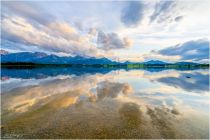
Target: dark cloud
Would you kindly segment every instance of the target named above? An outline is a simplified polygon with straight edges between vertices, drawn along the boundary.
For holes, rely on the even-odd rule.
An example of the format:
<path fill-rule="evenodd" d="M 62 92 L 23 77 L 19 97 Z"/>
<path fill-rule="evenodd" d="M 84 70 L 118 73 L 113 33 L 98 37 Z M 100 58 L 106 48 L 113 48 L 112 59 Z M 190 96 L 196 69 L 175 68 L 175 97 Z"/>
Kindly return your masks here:
<path fill-rule="evenodd" d="M 27 51 L 26 50 L 34 51 L 33 48 L 33 46 L 35 46 L 39 47 L 39 50 L 42 51 L 46 50 L 56 52 L 61 52 L 64 50 L 54 45 L 48 44 L 48 42 L 46 39 L 46 41 L 41 43 L 36 41 L 36 39 L 34 39 L 40 35 L 33 33 L 28 32 L 26 35 L 24 34 L 15 34 L 11 32 L 5 28 L 2 28 L 2 34 L 3 32 L 2 38 L 3 42 L 1 43 L 3 47 L 15 50 Z M 29 35 L 29 33 L 32 39 L 30 41 L 27 37 L 23 37 L 25 36 L 23 35 L 27 36 Z M 45 38 L 43 37 L 43 40 L 47 38 Z M 48 38 L 49 40 L 51 39 L 49 38 Z M 18 25 L 17 23 L 16 25 Z M 23 28 L 25 28 L 24 26 Z M 11 46 L 12 45 L 14 46 Z"/>
<path fill-rule="evenodd" d="M 45 36 L 40 37 L 40 34 L 37 34 L 42 32 L 42 35 L 44 35 L 46 31 L 45 32 L 44 28 L 47 29 L 49 25 L 55 21 L 56 19 L 52 15 L 48 13 L 46 9 L 42 8 L 42 6 L 34 2 L 27 2 L 17 1 L 19 2 L 11 1 L 6 1 L 2 2 L 2 4 L 3 8 L 2 9 L 2 14 L 3 16 L 1 29 L 2 31 L 2 39 L 7 41 L 3 41 L 2 46 L 10 48 L 16 48 L 13 50 L 28 51 L 26 50 L 34 51 L 34 45 L 35 46 L 39 47 L 39 51 L 45 51 L 45 50 L 58 52 L 62 52 L 62 49 L 59 48 L 55 45 L 49 44 L 48 42 L 52 36 L 44 37 Z M 12 45 L 13 43 L 13 46 L 9 46 L 9 44 Z M 41 43 L 39 41 L 44 42 L 40 44 Z M 53 30 L 56 31 L 56 29 Z"/>
<path fill-rule="evenodd" d="M 150 22 L 154 22 L 155 21 L 159 23 L 168 22 L 169 22 L 169 23 L 174 21 L 174 19 L 179 20 L 183 17 L 179 15 L 177 15 L 176 2 L 174 1 L 161 1 L 157 3 L 156 2 L 155 8 L 153 13 L 150 17 Z M 174 18 L 174 16 L 179 18 L 175 19 L 177 18 Z"/>
<path fill-rule="evenodd" d="M 32 52 L 39 51 L 43 51 L 45 50 L 40 50 L 42 49 L 35 47 L 37 46 L 32 46 L 28 47 L 28 46 L 21 43 L 20 43 L 13 41 L 2 38 L 1 43 L 1 48 L 7 50 L 12 50 L 12 52 L 15 51 L 13 52 L 27 51 L 31 52 L 32 50 Z"/>
<path fill-rule="evenodd" d="M 38 3 L 30 2 L 25 2 L 17 1 L 19 2 L 9 1 L 4 1 L 3 3 L 2 1 L 3 10 L 3 14 L 13 15 L 17 15 L 22 17 L 31 22 L 36 23 L 36 22 L 40 24 L 44 24 L 45 25 L 53 21 L 55 18 L 39 5 L 36 4 Z"/>
<path fill-rule="evenodd" d="M 135 26 L 139 24 L 143 18 L 144 4 L 143 6 L 142 2 L 138 1 L 133 1 L 125 3 L 127 4 L 123 10 L 122 9 L 121 17 L 121 21 L 125 24 L 123 25 L 130 26 Z"/>
<path fill-rule="evenodd" d="M 155 9 L 153 13 L 150 18 L 151 21 L 153 21 L 157 19 L 162 13 L 166 12 L 171 9 L 174 4 L 174 1 L 161 1 L 155 5 Z"/>
<path fill-rule="evenodd" d="M 183 18 L 183 16 L 177 16 L 174 20 L 177 22 L 181 21 Z"/>
<path fill-rule="evenodd" d="M 132 41 L 129 39 L 125 37 L 122 39 L 117 35 L 119 34 L 114 33 L 110 33 L 106 34 L 102 31 L 99 31 L 98 34 L 97 43 L 99 48 L 107 51 L 109 50 L 116 49 L 120 49 L 130 47 L 132 45 Z"/>
<path fill-rule="evenodd" d="M 169 56 L 174 56 L 178 55 L 181 56 L 181 60 L 189 60 L 198 61 L 202 60 L 209 59 L 209 41 L 206 39 L 200 39 L 198 40 L 194 40 L 186 42 L 182 44 L 180 44 L 158 51 L 159 54 Z"/>

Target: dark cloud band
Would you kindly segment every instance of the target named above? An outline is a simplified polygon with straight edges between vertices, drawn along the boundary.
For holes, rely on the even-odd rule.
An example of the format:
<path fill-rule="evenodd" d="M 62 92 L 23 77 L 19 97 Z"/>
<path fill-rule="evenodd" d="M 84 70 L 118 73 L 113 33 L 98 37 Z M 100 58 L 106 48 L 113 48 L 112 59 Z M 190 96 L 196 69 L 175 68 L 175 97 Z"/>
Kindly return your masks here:
<path fill-rule="evenodd" d="M 209 40 L 205 39 L 200 39 L 198 40 L 194 40 L 186 42 L 182 44 L 180 44 L 158 51 L 159 54 L 169 56 L 174 56 L 178 55 L 181 56 L 181 60 L 189 60 L 198 61 L 206 59 L 209 59 Z"/>
<path fill-rule="evenodd" d="M 132 2 L 128 2 L 128 3 L 122 11 L 121 16 L 121 21 L 125 24 L 123 25 L 130 26 L 137 26 L 142 19 L 143 19 L 143 15 L 144 7 L 143 3 L 139 1 L 140 2 L 134 1 L 130 1 Z"/>

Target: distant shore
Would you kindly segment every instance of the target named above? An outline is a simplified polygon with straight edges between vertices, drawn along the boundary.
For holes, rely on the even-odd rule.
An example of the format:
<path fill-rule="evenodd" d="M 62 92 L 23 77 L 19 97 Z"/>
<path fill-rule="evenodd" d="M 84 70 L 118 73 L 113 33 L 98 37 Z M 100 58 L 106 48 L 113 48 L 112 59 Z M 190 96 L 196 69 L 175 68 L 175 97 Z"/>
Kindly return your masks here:
<path fill-rule="evenodd" d="M 126 68 L 130 69 L 147 68 L 162 68 L 181 69 L 190 69 L 205 68 L 209 68 L 209 64 L 141 64 L 137 63 L 129 64 L 121 64 L 123 63 L 115 64 L 43 64 L 22 62 L 18 63 L 14 62 L 15 63 L 11 62 L 7 63 L 1 63 L 1 68 L 28 68 L 45 67 L 77 67 L 81 68 L 80 67 L 84 68 L 87 67 L 104 68 Z"/>

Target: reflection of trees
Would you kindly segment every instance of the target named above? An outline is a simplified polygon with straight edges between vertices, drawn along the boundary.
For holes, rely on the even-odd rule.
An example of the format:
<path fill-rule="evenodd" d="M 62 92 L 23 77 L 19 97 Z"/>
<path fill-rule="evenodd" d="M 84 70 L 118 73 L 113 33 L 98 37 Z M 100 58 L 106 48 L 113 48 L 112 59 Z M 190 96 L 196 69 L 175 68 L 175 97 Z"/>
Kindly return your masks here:
<path fill-rule="evenodd" d="M 139 109 L 139 106 L 137 104 L 133 103 L 126 103 L 120 108 L 119 112 L 121 119 L 126 127 L 130 128 L 134 128 L 138 127 L 142 120 L 141 121 L 142 117 L 142 113 Z"/>
<path fill-rule="evenodd" d="M 35 78 L 36 79 L 43 79 L 51 76 L 66 75 L 75 75 L 80 76 L 88 74 L 105 74 L 115 69 L 106 68 L 100 69 L 102 68 L 92 67 L 88 67 L 84 68 L 80 67 L 38 67 L 36 68 L 30 69 L 26 68 L 22 69 L 11 69 L 3 68 L 1 69 L 1 73 L 2 77 L 20 78 L 25 79 Z"/>

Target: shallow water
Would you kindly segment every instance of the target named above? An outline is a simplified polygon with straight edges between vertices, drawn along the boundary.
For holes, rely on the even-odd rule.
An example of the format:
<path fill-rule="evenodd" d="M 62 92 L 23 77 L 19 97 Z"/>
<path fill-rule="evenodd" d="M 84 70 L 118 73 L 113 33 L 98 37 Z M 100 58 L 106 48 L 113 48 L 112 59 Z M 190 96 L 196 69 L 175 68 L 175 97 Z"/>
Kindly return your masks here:
<path fill-rule="evenodd" d="M 86 70 L 72 69 L 51 69 L 44 68 L 40 69 L 2 69 L 1 82 L 1 117 L 2 125 L 1 123 L 2 138 L 157 138 L 170 138 L 209 139 L 209 76 L 208 69 L 192 70 L 179 71 L 179 70 L 118 70 L 105 70 L 90 69 Z"/>

